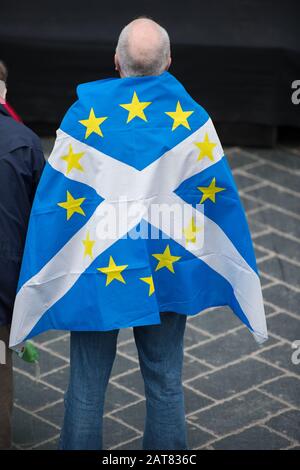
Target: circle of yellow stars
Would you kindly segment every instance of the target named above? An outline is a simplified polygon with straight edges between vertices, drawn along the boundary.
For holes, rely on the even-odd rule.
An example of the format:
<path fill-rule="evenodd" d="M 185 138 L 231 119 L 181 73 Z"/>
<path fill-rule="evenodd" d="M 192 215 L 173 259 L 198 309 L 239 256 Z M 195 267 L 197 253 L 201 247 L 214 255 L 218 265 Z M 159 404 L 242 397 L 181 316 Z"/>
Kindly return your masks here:
<path fill-rule="evenodd" d="M 149 122 L 145 111 L 153 102 L 141 101 L 140 100 L 135 90 L 132 96 L 131 102 L 118 105 L 128 112 L 126 125 L 136 118 Z M 109 256 L 108 266 L 97 267 L 98 271 L 106 276 L 106 286 L 110 285 L 113 281 L 117 281 L 126 284 L 125 280 L 122 273 L 128 268 L 128 265 L 118 265 L 113 257 Z M 93 134 L 104 137 L 101 126 L 108 118 L 108 116 L 96 116 L 92 107 L 87 118 L 77 121 L 86 128 L 84 139 L 86 139 Z M 70 191 L 66 191 L 66 201 L 57 203 L 58 206 L 65 209 L 67 221 L 71 219 L 74 214 L 86 215 L 82 206 L 86 198 L 82 197 L 77 198 L 72 195 Z M 193 110 L 184 110 L 178 99 L 175 110 L 164 113 L 173 120 L 171 131 L 175 131 L 179 126 L 192 130 L 188 120 L 194 112 Z M 182 256 L 177 256 L 172 253 L 168 243 L 162 253 L 155 253 L 151 255 L 158 261 L 155 270 L 158 271 L 164 268 L 173 274 L 175 274 L 174 264 L 180 260 Z M 66 175 L 74 171 L 84 172 L 84 167 L 81 162 L 86 152 L 75 152 L 70 144 L 66 155 L 62 155 L 61 159 L 66 162 Z M 214 157 L 213 153 L 217 143 L 210 140 L 208 133 L 206 132 L 202 141 L 193 143 L 199 149 L 198 162 L 207 157 L 210 161 L 214 161 Z M 214 177 L 211 181 L 208 186 L 198 186 L 197 188 L 202 194 L 199 204 L 203 204 L 207 200 L 216 203 L 216 194 L 227 189 L 216 185 L 216 178 Z M 204 228 L 196 225 L 195 217 L 193 216 L 183 231 L 186 243 L 196 243 L 197 239 L 197 234 Z M 85 238 L 82 242 L 84 248 L 83 257 L 87 256 L 94 260 L 93 251 L 96 241 L 91 239 L 90 231 L 87 231 Z M 155 291 L 154 281 L 152 275 L 138 278 L 148 286 L 148 295 L 151 296 Z"/>

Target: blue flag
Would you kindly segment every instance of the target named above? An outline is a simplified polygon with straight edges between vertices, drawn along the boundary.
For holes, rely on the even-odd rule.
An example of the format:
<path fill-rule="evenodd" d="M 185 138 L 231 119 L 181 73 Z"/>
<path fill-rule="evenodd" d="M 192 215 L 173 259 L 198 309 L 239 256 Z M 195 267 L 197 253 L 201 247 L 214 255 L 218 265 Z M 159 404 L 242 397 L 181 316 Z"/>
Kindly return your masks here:
<path fill-rule="evenodd" d="M 14 310 L 10 342 L 12 347 L 46 330 L 52 329 L 86 331 L 101 331 L 160 323 L 160 312 L 175 312 L 185 315 L 194 315 L 207 308 L 228 305 L 260 342 L 268 338 L 260 283 L 251 239 L 246 219 L 230 169 L 212 122 L 205 110 L 193 100 L 181 84 L 170 73 L 166 72 L 159 76 L 101 80 L 81 85 L 77 89 L 78 99 L 66 114 L 57 133 L 56 142 L 39 184 L 32 209 Z"/>

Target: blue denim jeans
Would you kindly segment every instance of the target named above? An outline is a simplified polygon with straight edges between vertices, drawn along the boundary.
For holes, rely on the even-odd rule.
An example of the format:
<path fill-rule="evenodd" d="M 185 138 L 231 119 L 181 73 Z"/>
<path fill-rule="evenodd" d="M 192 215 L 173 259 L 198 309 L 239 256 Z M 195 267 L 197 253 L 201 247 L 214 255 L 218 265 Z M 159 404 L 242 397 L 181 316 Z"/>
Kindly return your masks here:
<path fill-rule="evenodd" d="M 183 387 L 182 382 L 183 350 L 183 341 L 187 316 L 169 312 L 161 314 L 161 324 L 133 328 L 145 390 L 146 404 L 146 416 L 143 440 L 143 449 L 168 449 L 172 450 L 187 449 L 187 443 Z M 65 399 L 65 417 L 60 439 L 60 449 L 87 449 L 102 450 L 102 431 L 105 394 L 116 353 L 118 330 L 103 332 L 71 332 L 70 373 L 70 380 Z"/>

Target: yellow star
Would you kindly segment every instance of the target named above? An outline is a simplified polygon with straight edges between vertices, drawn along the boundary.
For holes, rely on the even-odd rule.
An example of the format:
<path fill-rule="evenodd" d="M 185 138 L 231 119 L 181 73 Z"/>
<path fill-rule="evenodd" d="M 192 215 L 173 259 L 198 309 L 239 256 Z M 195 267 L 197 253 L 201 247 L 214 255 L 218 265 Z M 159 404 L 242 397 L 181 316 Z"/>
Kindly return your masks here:
<path fill-rule="evenodd" d="M 203 193 L 202 197 L 200 201 L 200 204 L 204 202 L 205 200 L 209 199 L 213 202 L 215 203 L 216 192 L 217 193 L 225 190 L 227 188 L 216 187 L 216 178 L 213 178 L 209 186 L 207 187 L 197 187 L 197 189 Z"/>
<path fill-rule="evenodd" d="M 80 171 L 85 171 L 79 162 L 79 161 L 82 157 L 84 154 L 84 152 L 78 153 L 74 153 L 73 150 L 72 145 L 69 145 L 69 150 L 68 154 L 61 157 L 61 159 L 66 161 L 67 163 L 67 167 L 66 174 L 69 174 L 72 169 L 74 168 Z"/>
<path fill-rule="evenodd" d="M 149 296 L 151 296 L 154 292 L 155 291 L 153 277 L 152 276 L 141 278 L 139 279 L 147 284 L 149 284 Z"/>
<path fill-rule="evenodd" d="M 181 125 L 185 127 L 190 130 L 190 128 L 187 118 L 195 111 L 183 111 L 179 100 L 176 107 L 176 111 L 172 112 L 164 112 L 174 120 L 173 122 L 172 131 L 176 129 L 177 127 Z"/>
<path fill-rule="evenodd" d="M 193 216 L 189 224 L 186 228 L 184 228 L 183 232 L 186 240 L 186 244 L 191 243 L 195 243 L 196 241 L 197 236 L 196 234 L 202 230 L 202 228 L 196 226 L 195 219 Z"/>
<path fill-rule="evenodd" d="M 164 252 L 159 254 L 153 254 L 152 256 L 156 258 L 159 262 L 156 267 L 155 271 L 156 271 L 164 267 L 165 267 L 174 274 L 174 270 L 173 263 L 177 261 L 182 257 L 178 256 L 175 256 L 171 255 L 169 246 L 168 244 Z"/>
<path fill-rule="evenodd" d="M 218 144 L 209 140 L 208 133 L 205 133 L 204 141 L 200 142 L 196 142 L 194 143 L 200 150 L 200 152 L 198 156 L 198 161 L 204 159 L 202 158 L 207 157 L 212 161 L 214 161 L 213 152 L 213 150 L 217 145 Z"/>
<path fill-rule="evenodd" d="M 145 121 L 147 121 L 147 119 L 144 113 L 144 109 L 148 107 L 152 102 L 140 102 L 138 97 L 135 91 L 134 91 L 131 103 L 125 104 L 121 104 L 119 105 L 128 111 L 129 111 L 127 121 L 128 124 L 133 118 L 138 117 Z"/>
<path fill-rule="evenodd" d="M 95 133 L 103 138 L 103 134 L 101 129 L 100 126 L 107 118 L 108 117 L 96 117 L 93 108 L 91 108 L 90 113 L 88 119 L 80 120 L 79 121 L 82 125 L 86 127 L 85 139 L 86 139 L 93 133 Z"/>
<path fill-rule="evenodd" d="M 79 198 L 77 199 L 73 198 L 73 197 L 69 191 L 67 191 L 67 200 L 63 202 L 57 203 L 57 205 L 66 209 L 67 213 L 67 220 L 69 220 L 75 212 L 85 216 L 85 214 L 82 208 L 81 209 L 81 205 L 86 198 Z"/>
<path fill-rule="evenodd" d="M 113 280 L 117 280 L 125 284 L 126 283 L 121 273 L 124 270 L 129 266 L 127 265 L 123 265 L 117 266 L 112 256 L 110 256 L 109 261 L 109 265 L 106 267 L 101 268 L 97 268 L 97 270 L 107 275 L 106 282 L 106 286 L 110 284 Z"/>
<path fill-rule="evenodd" d="M 90 235 L 88 231 L 85 240 L 82 240 L 82 242 L 84 246 L 84 257 L 88 255 L 92 260 L 93 258 L 93 249 L 95 242 L 95 240 L 90 240 Z"/>

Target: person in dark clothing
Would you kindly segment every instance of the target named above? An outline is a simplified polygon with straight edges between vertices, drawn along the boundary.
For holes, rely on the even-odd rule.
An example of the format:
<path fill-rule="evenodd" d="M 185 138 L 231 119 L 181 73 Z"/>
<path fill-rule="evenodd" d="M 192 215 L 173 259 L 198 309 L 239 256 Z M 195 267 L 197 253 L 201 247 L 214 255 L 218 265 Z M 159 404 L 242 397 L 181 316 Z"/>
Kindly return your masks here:
<path fill-rule="evenodd" d="M 11 448 L 11 415 L 13 399 L 12 360 L 11 352 L 8 348 L 10 326 L 26 233 L 29 216 L 37 185 L 44 167 L 45 161 L 39 139 L 32 131 L 23 124 L 18 122 L 3 103 L 6 98 L 2 96 L 0 107 L 0 352 L 0 449 Z M 0 76 L 0 80 L 4 78 Z"/>
<path fill-rule="evenodd" d="M 0 102 L 3 106 L 14 119 L 19 122 L 23 122 L 22 121 L 20 117 L 13 108 L 7 101 L 6 99 L 7 87 L 7 76 L 8 74 L 7 69 L 5 65 L 1 60 L 0 63 Z"/>

